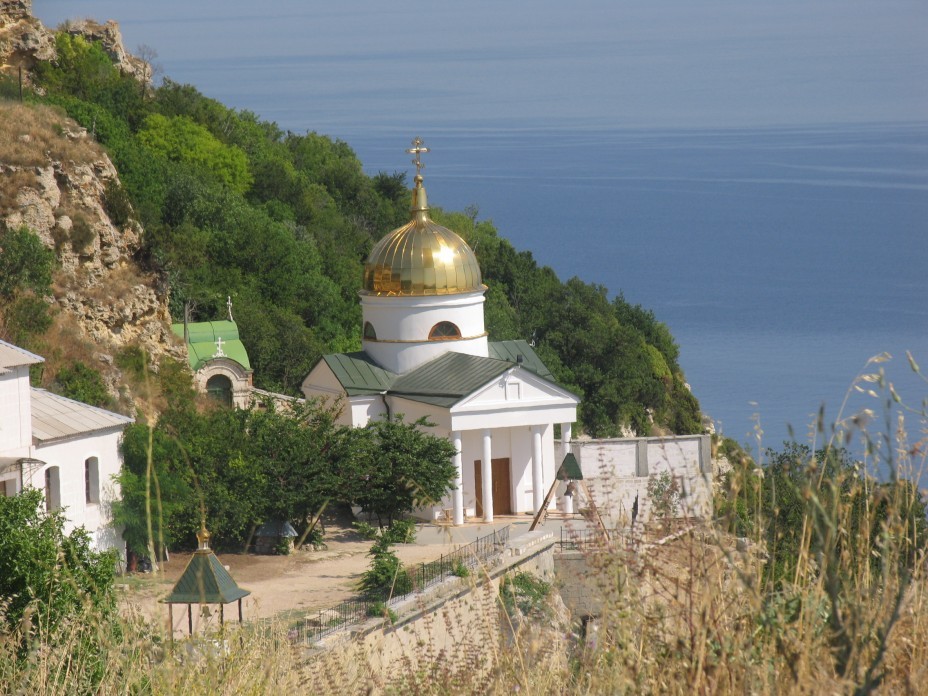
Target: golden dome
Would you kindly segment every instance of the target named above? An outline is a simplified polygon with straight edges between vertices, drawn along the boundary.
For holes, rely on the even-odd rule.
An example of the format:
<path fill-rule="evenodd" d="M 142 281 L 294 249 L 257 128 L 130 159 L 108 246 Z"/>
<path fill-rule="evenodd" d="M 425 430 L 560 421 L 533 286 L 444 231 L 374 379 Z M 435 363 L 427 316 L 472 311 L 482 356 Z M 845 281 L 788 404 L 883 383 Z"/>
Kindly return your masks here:
<path fill-rule="evenodd" d="M 395 296 L 417 296 L 446 295 L 483 290 L 480 268 L 473 252 L 464 240 L 452 231 L 429 219 L 426 194 L 421 174 L 416 173 L 410 222 L 390 233 L 377 243 L 367 258 L 364 268 L 363 294 Z"/>

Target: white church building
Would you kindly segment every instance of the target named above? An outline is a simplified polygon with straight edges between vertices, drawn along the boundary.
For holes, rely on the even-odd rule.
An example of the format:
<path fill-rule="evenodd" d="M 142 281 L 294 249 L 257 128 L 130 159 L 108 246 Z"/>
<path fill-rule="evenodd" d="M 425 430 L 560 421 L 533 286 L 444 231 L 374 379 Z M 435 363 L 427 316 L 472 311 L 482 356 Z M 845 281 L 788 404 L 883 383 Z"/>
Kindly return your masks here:
<path fill-rule="evenodd" d="M 418 154 L 428 151 L 417 138 L 412 149 L 417 167 L 410 222 L 385 236 L 372 250 L 364 266 L 363 288 L 360 292 L 363 319 L 362 352 L 324 355 L 301 384 L 304 396 L 342 404 L 341 423 L 361 428 L 374 419 L 402 414 L 407 422 L 425 417 L 434 424 L 431 433 L 449 438 L 457 449 L 455 486 L 450 497 L 421 511 L 428 518 L 450 517 L 456 525 L 474 516 L 490 522 L 496 515 L 538 512 L 560 464 L 556 459 L 555 424 L 560 424 L 562 441 L 569 442 L 580 398 L 558 384 L 526 341 L 489 342 L 484 322 L 485 287 L 474 252 L 460 236 L 430 219 Z"/>
<path fill-rule="evenodd" d="M 111 521 L 110 505 L 119 495 L 118 486 L 112 479 L 120 470 L 121 461 L 118 446 L 122 431 L 133 419 L 76 401 L 30 386 L 29 366 L 43 362 L 43 358 L 0 340 L 0 495 L 13 496 L 30 486 L 44 491 L 46 510 L 64 510 L 66 534 L 80 525 L 88 529 L 95 550 L 117 549 L 121 556 L 125 545 Z"/>

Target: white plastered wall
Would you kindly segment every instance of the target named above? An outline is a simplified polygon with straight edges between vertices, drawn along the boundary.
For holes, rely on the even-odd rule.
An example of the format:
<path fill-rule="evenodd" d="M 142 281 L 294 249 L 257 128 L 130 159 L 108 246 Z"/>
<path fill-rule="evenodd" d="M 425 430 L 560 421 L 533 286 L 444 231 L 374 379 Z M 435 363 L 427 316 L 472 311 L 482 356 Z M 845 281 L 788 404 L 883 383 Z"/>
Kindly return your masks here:
<path fill-rule="evenodd" d="M 604 440 L 576 440 L 571 443 L 571 450 L 578 459 L 586 484 L 607 527 L 627 527 L 630 523 L 634 501 L 638 498 L 638 524 L 647 523 L 651 516 L 651 504 L 647 491 L 649 479 L 666 472 L 676 479 L 681 489 L 679 512 L 681 516 L 706 519 L 712 515 L 711 492 L 712 482 L 711 468 L 704 465 L 706 445 L 704 441 L 709 436 L 697 435 L 660 438 L 628 438 Z"/>
<path fill-rule="evenodd" d="M 116 549 L 123 556 L 124 544 L 120 532 L 111 527 L 111 505 L 120 496 L 118 483 L 113 479 L 119 473 L 121 462 L 118 448 L 121 432 L 117 429 L 37 446 L 33 456 L 46 464 L 31 470 L 29 479 L 23 484 L 45 490 L 45 472 L 49 467 L 58 466 L 60 490 L 60 502 L 66 517 L 65 532 L 70 533 L 76 526 L 84 526 L 90 533 L 94 546 L 98 550 Z M 99 503 L 88 503 L 86 499 L 85 476 L 85 461 L 96 456 L 98 465 Z"/>
<path fill-rule="evenodd" d="M 363 321 L 372 324 L 378 340 L 362 340 L 362 349 L 383 368 L 398 374 L 403 374 L 448 352 L 457 352 L 484 357 L 489 355 L 483 315 L 484 290 L 453 295 L 407 297 L 361 295 Z M 429 333 L 434 326 L 444 320 L 455 324 L 461 332 L 461 339 L 429 341 Z"/>
<path fill-rule="evenodd" d="M 29 382 L 29 366 L 13 367 L 4 374 L 0 374 L 0 456 L 11 457 L 28 456 L 31 442 L 31 394 Z"/>

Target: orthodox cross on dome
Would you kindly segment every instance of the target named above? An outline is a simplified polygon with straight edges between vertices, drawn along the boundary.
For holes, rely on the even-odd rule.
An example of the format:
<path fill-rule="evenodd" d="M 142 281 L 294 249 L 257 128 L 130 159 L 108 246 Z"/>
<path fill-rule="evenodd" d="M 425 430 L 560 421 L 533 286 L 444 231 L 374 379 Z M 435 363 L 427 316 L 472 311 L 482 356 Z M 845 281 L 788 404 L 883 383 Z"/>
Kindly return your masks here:
<path fill-rule="evenodd" d="M 228 319 L 230 322 L 234 321 L 232 313 L 232 306 L 231 297 L 227 295 L 227 303 Z"/>
<path fill-rule="evenodd" d="M 413 147 L 406 150 L 407 153 L 416 155 L 412 162 L 416 166 L 417 172 L 417 176 L 421 176 L 421 170 L 426 166 L 421 161 L 420 154 L 431 152 L 429 148 L 423 146 L 423 142 L 420 137 L 416 136 L 412 142 Z"/>
<path fill-rule="evenodd" d="M 225 353 L 223 352 L 222 347 L 223 341 L 221 337 L 218 337 L 216 343 L 216 351 L 212 357 L 225 357 Z"/>

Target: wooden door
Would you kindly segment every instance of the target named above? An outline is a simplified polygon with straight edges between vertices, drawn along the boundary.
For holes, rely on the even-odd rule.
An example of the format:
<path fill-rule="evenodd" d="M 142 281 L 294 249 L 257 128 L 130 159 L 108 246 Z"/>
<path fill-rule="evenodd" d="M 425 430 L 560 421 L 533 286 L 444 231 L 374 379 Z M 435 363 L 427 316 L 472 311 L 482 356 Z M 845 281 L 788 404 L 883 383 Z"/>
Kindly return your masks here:
<path fill-rule="evenodd" d="M 510 471 L 510 458 L 491 459 L 492 475 L 493 509 L 494 515 L 512 515 Z M 476 495 L 476 508 L 477 516 L 483 516 L 482 482 L 482 473 L 481 460 L 476 460 L 474 464 Z"/>

